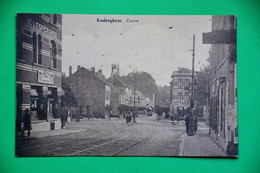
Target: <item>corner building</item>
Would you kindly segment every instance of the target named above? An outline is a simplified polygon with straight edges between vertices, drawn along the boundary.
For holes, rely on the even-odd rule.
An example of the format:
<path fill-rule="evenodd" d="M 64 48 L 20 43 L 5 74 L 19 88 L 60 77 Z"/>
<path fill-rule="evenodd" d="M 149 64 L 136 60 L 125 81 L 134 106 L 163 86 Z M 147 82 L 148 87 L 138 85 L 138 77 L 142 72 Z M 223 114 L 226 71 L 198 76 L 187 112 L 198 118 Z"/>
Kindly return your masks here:
<path fill-rule="evenodd" d="M 203 33 L 203 44 L 211 44 L 212 47 L 211 60 L 212 71 L 209 75 L 210 90 L 209 97 L 209 117 L 210 135 L 215 142 L 229 155 L 238 155 L 238 135 L 237 112 L 237 71 L 236 38 L 237 38 L 236 33 L 237 29 L 236 22 L 236 16 L 212 16 L 212 31 L 209 33 Z"/>
<path fill-rule="evenodd" d="M 177 71 L 173 71 L 172 75 L 171 76 L 172 80 L 170 83 L 170 111 L 173 116 L 180 118 L 184 118 L 184 113 L 180 113 L 187 111 L 187 108 L 190 107 L 191 88 L 192 72 L 191 70 L 184 68 L 179 67 Z M 194 72 L 194 81 L 198 80 L 197 79 L 197 72 Z"/>
<path fill-rule="evenodd" d="M 32 129 L 38 131 L 60 129 L 58 118 L 60 117 L 60 98 L 62 93 L 61 84 L 62 45 L 62 16 L 58 14 L 17 14 L 17 55 L 16 78 L 16 104 L 17 118 L 16 123 L 17 131 L 22 130 L 22 117 L 26 109 L 31 110 Z"/>

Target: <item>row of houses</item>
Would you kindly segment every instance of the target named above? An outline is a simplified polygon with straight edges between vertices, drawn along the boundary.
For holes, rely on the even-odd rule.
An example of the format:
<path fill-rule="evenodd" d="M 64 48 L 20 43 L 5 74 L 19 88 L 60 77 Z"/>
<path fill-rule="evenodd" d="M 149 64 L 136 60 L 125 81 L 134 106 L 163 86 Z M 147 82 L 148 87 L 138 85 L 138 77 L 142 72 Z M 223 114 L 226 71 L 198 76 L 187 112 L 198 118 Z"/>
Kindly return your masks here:
<path fill-rule="evenodd" d="M 83 110 L 88 110 L 88 112 L 83 112 L 83 114 L 88 114 L 96 116 L 103 116 L 108 114 L 106 107 L 110 106 L 110 114 L 115 115 L 119 115 L 120 113 L 119 107 L 122 105 L 133 107 L 135 106 L 136 108 L 141 107 L 154 106 L 154 100 L 144 96 L 140 90 L 135 90 L 133 86 L 129 86 L 123 82 L 120 78 L 119 71 L 119 64 L 112 64 L 111 76 L 107 80 L 102 73 L 102 69 L 96 72 L 94 67 L 88 68 L 78 66 L 77 71 L 72 74 L 72 67 L 70 67 L 70 72 L 69 76 L 65 79 L 65 83 L 71 88 L 71 90 L 78 101 L 78 106 L 82 107 Z"/>

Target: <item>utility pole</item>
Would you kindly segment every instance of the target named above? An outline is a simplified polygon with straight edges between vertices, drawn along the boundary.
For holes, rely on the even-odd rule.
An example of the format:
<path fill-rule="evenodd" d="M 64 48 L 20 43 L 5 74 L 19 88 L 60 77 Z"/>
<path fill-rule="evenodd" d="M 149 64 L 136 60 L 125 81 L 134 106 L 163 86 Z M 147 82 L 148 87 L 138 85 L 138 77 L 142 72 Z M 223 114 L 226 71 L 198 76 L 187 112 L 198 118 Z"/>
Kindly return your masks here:
<path fill-rule="evenodd" d="M 137 69 L 135 69 L 133 70 L 134 82 L 134 88 L 133 86 L 134 92 L 134 106 L 133 119 L 133 123 L 136 123 L 136 118 L 135 120 L 136 116 L 136 76 L 138 73 Z"/>
<path fill-rule="evenodd" d="M 193 47 L 192 52 L 193 50 L 192 57 L 192 79 L 191 84 L 192 82 L 191 87 L 191 93 L 190 108 L 190 118 L 188 132 L 188 136 L 194 136 L 194 110 L 193 111 L 194 105 L 194 89 L 193 85 L 194 81 L 194 67 L 195 51 L 195 35 L 193 35 Z"/>

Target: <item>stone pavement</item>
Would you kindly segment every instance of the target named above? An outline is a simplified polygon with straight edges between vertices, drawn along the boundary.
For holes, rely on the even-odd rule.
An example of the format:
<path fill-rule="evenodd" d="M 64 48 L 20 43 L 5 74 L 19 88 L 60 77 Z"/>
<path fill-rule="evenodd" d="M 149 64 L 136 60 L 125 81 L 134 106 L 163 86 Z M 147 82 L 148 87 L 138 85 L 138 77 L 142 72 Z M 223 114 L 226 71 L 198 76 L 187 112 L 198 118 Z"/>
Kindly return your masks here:
<path fill-rule="evenodd" d="M 198 126 L 198 130 L 196 135 L 192 136 L 188 136 L 186 133 L 181 136 L 180 149 L 179 148 L 180 151 L 179 156 L 188 157 L 213 157 L 211 156 L 220 157 L 228 157 L 224 151 L 210 138 L 209 133 L 209 129 L 206 124 L 205 122 L 199 122 Z"/>

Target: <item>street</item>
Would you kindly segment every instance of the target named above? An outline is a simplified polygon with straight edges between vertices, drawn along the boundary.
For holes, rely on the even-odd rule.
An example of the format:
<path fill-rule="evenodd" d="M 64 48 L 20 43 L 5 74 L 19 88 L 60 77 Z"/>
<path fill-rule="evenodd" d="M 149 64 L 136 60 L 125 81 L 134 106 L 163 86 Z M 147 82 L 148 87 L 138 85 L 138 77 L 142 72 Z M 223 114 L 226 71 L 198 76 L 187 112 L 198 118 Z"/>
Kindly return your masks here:
<path fill-rule="evenodd" d="M 181 135 L 185 133 L 185 127 L 184 122 L 181 121 L 177 124 L 173 124 L 173 122 L 169 120 L 165 120 L 157 121 L 155 117 L 156 116 L 148 117 L 145 115 L 137 118 L 137 123 L 133 125 L 127 125 L 124 118 L 111 118 L 111 120 L 105 119 L 89 119 L 91 120 L 84 119 L 77 123 L 73 122 L 66 124 L 66 128 L 58 131 L 40 132 L 36 132 L 32 133 L 31 137 L 27 137 L 23 138 L 17 137 L 16 146 L 16 155 L 19 156 L 178 156 L 180 139 Z"/>

